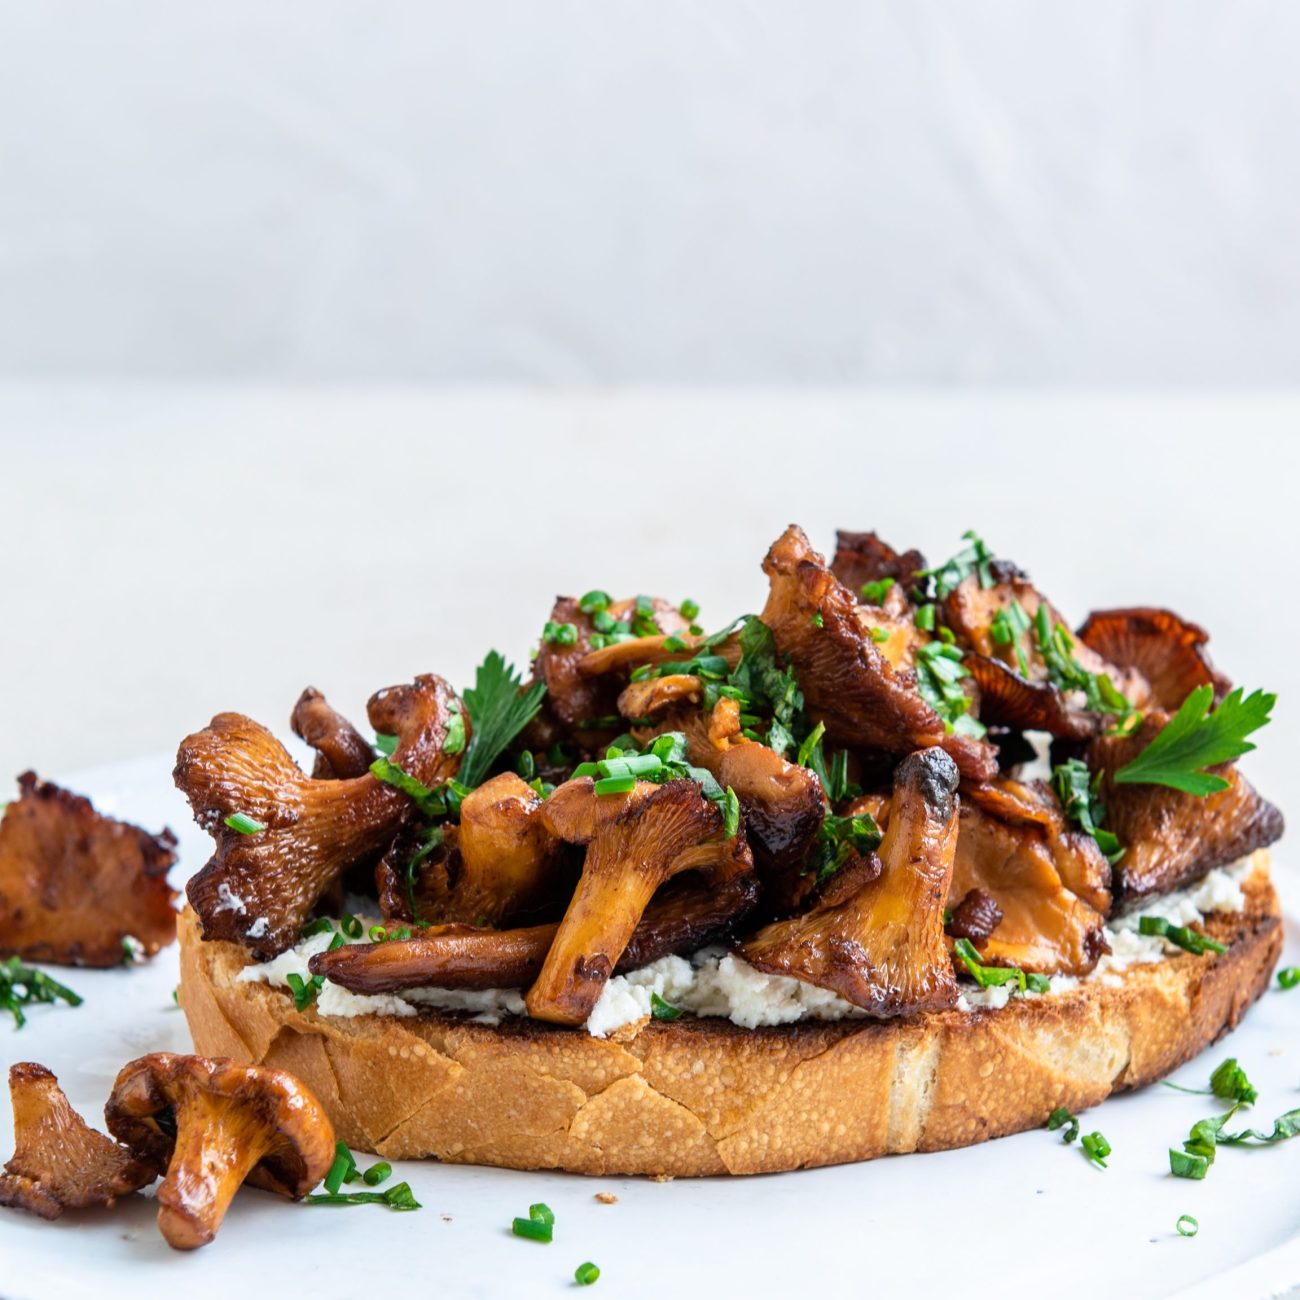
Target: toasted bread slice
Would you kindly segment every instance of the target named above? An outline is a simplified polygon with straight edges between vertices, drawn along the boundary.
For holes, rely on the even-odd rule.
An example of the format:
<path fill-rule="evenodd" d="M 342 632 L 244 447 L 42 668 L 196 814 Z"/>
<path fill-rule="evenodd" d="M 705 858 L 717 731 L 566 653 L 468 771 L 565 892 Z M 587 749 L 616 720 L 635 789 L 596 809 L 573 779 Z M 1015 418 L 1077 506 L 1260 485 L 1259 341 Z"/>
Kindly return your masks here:
<path fill-rule="evenodd" d="M 1229 948 L 1222 956 L 1181 954 L 1156 963 L 1130 966 L 1117 981 L 1093 980 L 1045 998 L 1014 998 L 999 1010 L 943 1011 L 888 1022 L 861 1019 L 748 1029 L 715 1018 L 652 1022 L 622 1043 L 521 1018 L 492 1026 L 426 1010 L 412 1016 L 321 1017 L 313 1007 L 299 1013 L 285 990 L 235 978 L 249 961 L 242 946 L 201 940 L 197 917 L 187 908 L 180 920 L 182 1002 L 198 1052 L 283 1068 L 302 1078 L 326 1106 L 342 1140 L 390 1159 L 432 1157 L 445 1161 L 605 1175 L 689 1176 L 772 1172 L 964 1146 L 1042 1125 L 1057 1106 L 1083 1111 L 1115 1092 L 1151 1084 L 1232 1029 L 1266 986 L 1284 941 L 1279 903 L 1261 850 L 1244 885 L 1245 910 L 1207 917 L 1205 930 Z"/>

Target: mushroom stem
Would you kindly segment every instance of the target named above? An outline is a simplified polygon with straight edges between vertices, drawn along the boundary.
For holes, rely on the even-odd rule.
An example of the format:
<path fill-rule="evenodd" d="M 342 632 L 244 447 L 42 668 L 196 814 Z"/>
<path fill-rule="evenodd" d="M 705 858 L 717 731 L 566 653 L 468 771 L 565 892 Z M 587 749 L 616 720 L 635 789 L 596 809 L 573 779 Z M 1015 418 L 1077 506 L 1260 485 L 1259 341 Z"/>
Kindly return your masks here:
<path fill-rule="evenodd" d="M 229 1114 L 229 1103 L 206 1093 L 183 1097 L 175 1106 L 176 1142 L 168 1173 L 158 1190 L 158 1225 L 165 1239 L 175 1249 L 192 1250 L 213 1240 L 237 1191 L 270 1148 L 264 1127 L 250 1116 Z"/>

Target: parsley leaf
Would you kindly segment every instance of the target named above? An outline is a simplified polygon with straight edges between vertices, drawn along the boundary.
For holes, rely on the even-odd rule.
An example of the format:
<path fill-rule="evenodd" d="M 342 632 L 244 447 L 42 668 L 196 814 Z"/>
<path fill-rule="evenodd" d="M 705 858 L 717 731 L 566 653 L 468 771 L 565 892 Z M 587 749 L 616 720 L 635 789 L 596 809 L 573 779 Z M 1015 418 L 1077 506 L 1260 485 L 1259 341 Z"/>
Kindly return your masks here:
<path fill-rule="evenodd" d="M 1229 786 L 1229 781 L 1204 769 L 1234 759 L 1256 748 L 1245 737 L 1267 724 L 1277 695 L 1258 690 L 1243 699 L 1242 687 L 1231 692 L 1211 714 L 1213 688 L 1208 683 L 1191 691 L 1174 716 L 1140 754 L 1113 774 L 1116 784 L 1159 784 L 1202 798 Z"/>
<path fill-rule="evenodd" d="M 915 658 L 918 693 L 943 721 L 945 730 L 978 738 L 985 734 L 987 728 L 969 713 L 971 699 L 958 683 L 970 675 L 963 664 L 961 650 L 939 639 L 920 646 Z"/>
<path fill-rule="evenodd" d="M 523 690 L 521 677 L 499 652 L 492 650 L 478 667 L 474 687 L 464 690 L 464 702 L 472 724 L 472 732 L 458 775 L 460 783 L 471 789 L 482 783 L 498 758 L 539 711 L 546 688 L 543 682 L 536 682 Z"/>
<path fill-rule="evenodd" d="M 1106 812 L 1098 797 L 1101 774 L 1091 779 L 1087 765 L 1080 759 L 1071 759 L 1053 769 L 1051 783 L 1067 817 L 1096 840 L 1098 846 L 1111 864 L 1115 865 L 1124 855 L 1125 849 L 1115 834 L 1101 827 Z"/>
<path fill-rule="evenodd" d="M 985 589 L 991 588 L 994 584 L 990 568 L 994 556 L 982 538 L 972 530 L 968 530 L 962 535 L 970 544 L 943 564 L 932 569 L 917 571 L 914 577 L 921 580 L 920 589 L 926 599 L 942 599 L 974 573 L 978 575 L 980 586 Z"/>

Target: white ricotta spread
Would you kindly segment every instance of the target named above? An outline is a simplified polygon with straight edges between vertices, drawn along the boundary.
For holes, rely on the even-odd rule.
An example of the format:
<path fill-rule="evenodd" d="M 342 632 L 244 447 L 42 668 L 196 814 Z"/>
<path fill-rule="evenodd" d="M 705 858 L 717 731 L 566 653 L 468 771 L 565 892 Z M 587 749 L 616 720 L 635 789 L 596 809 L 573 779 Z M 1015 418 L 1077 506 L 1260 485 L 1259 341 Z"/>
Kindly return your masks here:
<path fill-rule="evenodd" d="M 832 992 L 793 978 L 762 973 L 731 952 L 715 947 L 702 950 L 689 959 L 670 955 L 636 971 L 609 980 L 585 1025 L 590 1034 L 600 1039 L 650 1020 L 653 994 L 670 1005 L 698 1016 L 727 1018 L 746 1029 L 805 1021 L 862 1018 L 868 1014 Z M 1022 998 L 1054 997 L 1089 982 L 1119 984 L 1128 966 L 1160 961 L 1181 951 L 1162 937 L 1138 933 L 1141 915 L 1160 915 L 1173 924 L 1186 926 L 1210 914 L 1241 911 L 1246 906 L 1242 883 L 1256 867 L 1249 857 L 1211 873 L 1190 888 L 1148 901 L 1125 916 L 1113 918 L 1104 932 L 1111 949 L 1087 977 L 1053 976 L 1048 993 L 1015 993 Z M 321 1015 L 347 1017 L 376 1013 L 412 1017 L 422 1007 L 469 1013 L 476 1023 L 497 1024 L 504 1017 L 526 1012 L 520 989 L 470 991 L 428 987 L 404 990 L 399 994 L 357 995 L 325 980 L 314 1004 Z M 287 987 L 289 973 L 310 981 L 309 957 L 328 948 L 334 935 L 326 932 L 306 939 L 269 962 L 244 968 L 236 979 Z M 955 1009 L 962 1012 L 1003 1008 L 1013 995 L 1011 984 L 981 989 L 964 983 Z"/>

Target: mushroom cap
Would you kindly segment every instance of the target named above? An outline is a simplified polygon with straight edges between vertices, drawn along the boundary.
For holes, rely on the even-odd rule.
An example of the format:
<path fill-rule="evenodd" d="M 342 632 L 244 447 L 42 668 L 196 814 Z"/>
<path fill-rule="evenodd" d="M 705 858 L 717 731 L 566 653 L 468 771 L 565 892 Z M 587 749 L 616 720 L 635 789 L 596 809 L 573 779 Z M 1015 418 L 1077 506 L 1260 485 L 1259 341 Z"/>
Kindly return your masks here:
<path fill-rule="evenodd" d="M 119 1073 L 104 1113 L 109 1131 L 129 1148 L 141 1162 L 161 1173 L 170 1162 L 177 1140 L 175 1112 L 189 1100 L 204 1099 L 223 1110 L 251 1141 L 259 1137 L 267 1143 L 266 1151 L 245 1181 L 257 1186 L 297 1200 L 327 1174 L 336 1151 L 333 1123 L 315 1096 L 294 1076 L 273 1068 L 239 1064 L 229 1059 L 167 1053 L 151 1053 L 127 1064 Z"/>

